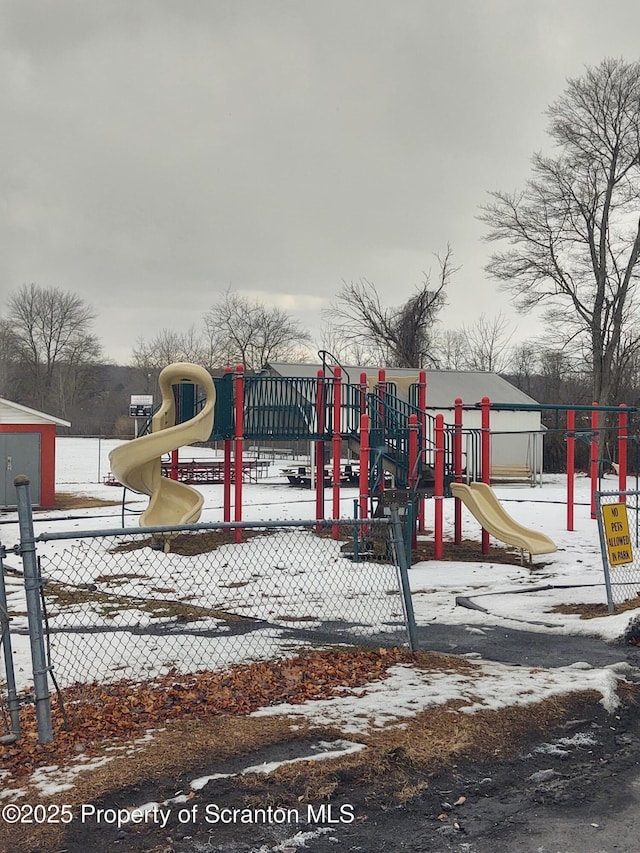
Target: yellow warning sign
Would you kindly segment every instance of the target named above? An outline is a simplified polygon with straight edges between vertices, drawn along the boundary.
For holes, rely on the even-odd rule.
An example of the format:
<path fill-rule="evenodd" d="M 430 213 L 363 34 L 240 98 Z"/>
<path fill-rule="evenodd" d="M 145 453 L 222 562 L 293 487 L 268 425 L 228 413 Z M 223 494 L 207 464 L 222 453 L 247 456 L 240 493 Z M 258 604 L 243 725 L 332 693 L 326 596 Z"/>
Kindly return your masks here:
<path fill-rule="evenodd" d="M 610 566 L 629 563 L 633 562 L 633 555 L 628 523 L 627 508 L 625 504 L 605 504 L 601 505 L 603 523 Z"/>

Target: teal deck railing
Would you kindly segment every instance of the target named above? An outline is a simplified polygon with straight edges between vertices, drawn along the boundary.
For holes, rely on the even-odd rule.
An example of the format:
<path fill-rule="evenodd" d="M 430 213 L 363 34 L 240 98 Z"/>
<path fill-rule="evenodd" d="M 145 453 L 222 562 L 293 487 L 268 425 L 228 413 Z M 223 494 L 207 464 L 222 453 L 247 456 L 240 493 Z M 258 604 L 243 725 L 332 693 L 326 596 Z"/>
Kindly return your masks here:
<path fill-rule="evenodd" d="M 406 486 L 409 481 L 409 455 L 408 428 L 410 415 L 417 415 L 420 452 L 416 474 L 418 479 L 424 468 L 433 467 L 435 459 L 435 417 L 421 412 L 415 403 L 417 396 L 415 389 L 410 389 L 410 403 L 398 398 L 392 385 L 387 382 L 384 394 L 367 392 L 357 384 L 341 383 L 340 424 L 334 425 L 334 396 L 337 386 L 330 375 L 324 379 L 307 378 L 244 376 L 243 438 L 249 440 L 291 441 L 295 440 L 330 441 L 336 425 L 340 434 L 358 442 L 363 397 L 371 428 L 372 465 L 375 469 L 374 476 L 380 481 L 385 470 L 393 469 L 398 487 Z M 234 402 L 235 386 L 234 374 L 229 373 L 214 379 L 216 398 L 212 442 L 232 438 L 235 430 Z M 451 471 L 453 464 L 453 427 L 445 424 L 445 471 Z M 185 398 L 196 414 L 203 402 L 193 393 Z M 463 430 L 465 443 L 477 443 L 476 431 Z M 181 415 L 185 420 L 191 415 L 185 410 Z"/>

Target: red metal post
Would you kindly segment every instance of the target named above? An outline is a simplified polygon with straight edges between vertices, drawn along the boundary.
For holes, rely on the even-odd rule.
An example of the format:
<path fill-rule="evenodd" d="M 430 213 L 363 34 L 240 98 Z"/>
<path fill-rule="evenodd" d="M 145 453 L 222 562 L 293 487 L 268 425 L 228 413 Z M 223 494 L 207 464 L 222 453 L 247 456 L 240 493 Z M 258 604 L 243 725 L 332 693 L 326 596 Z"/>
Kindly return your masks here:
<path fill-rule="evenodd" d="M 483 397 L 481 401 L 481 479 L 483 483 L 490 484 L 491 458 L 490 409 L 491 406 L 489 397 Z M 482 529 L 482 554 L 486 555 L 490 552 L 489 541 L 489 535 L 487 531 Z"/>
<path fill-rule="evenodd" d="M 359 471 L 359 497 L 360 519 L 368 519 L 369 493 L 370 445 L 369 440 L 370 421 L 368 414 L 362 414 L 360 418 L 360 448 Z"/>
<path fill-rule="evenodd" d="M 379 369 L 378 374 L 378 389 L 377 394 L 380 400 L 379 407 L 379 417 L 380 421 L 379 426 L 382 432 L 383 438 L 383 443 L 386 443 L 386 418 L 385 414 L 386 402 L 386 371 L 383 369 Z"/>
<path fill-rule="evenodd" d="M 599 413 L 597 409 L 598 403 L 593 403 L 594 408 L 591 414 L 591 433 L 590 456 L 590 475 L 591 497 L 591 518 L 596 519 L 596 504 L 595 493 L 598 488 L 599 460 Z"/>
<path fill-rule="evenodd" d="M 462 469 L 463 471 L 462 453 L 463 402 L 461 398 L 457 398 L 454 402 L 454 423 L 453 446 L 453 471 L 455 482 L 462 482 Z M 462 504 L 460 498 L 454 498 L 454 540 L 456 544 L 460 544 L 462 540 Z"/>
<path fill-rule="evenodd" d="M 444 487 L 444 415 L 437 414 L 435 424 L 435 466 L 434 503 L 434 559 L 439 560 L 443 559 L 443 509 Z"/>
<path fill-rule="evenodd" d="M 620 404 L 618 438 L 618 485 L 619 491 L 623 492 L 627 489 L 628 443 L 628 414 L 626 404 Z M 626 503 L 626 497 L 624 494 L 620 499 L 622 503 Z"/>
<path fill-rule="evenodd" d="M 567 435 L 566 439 L 567 451 L 567 459 L 566 463 L 567 477 L 567 531 L 574 531 L 574 506 L 575 474 L 575 411 L 569 410 L 567 413 Z"/>
<path fill-rule="evenodd" d="M 333 464 L 332 485 L 332 516 L 334 520 L 340 518 L 340 489 L 341 467 L 341 413 L 342 391 L 341 368 L 336 366 L 334 370 L 333 381 L 333 412 L 332 435 L 332 460 Z M 332 539 L 337 540 L 340 534 L 339 525 L 335 524 L 332 527 Z"/>
<path fill-rule="evenodd" d="M 324 440 L 318 439 L 315 445 L 316 487 L 316 520 L 323 519 L 324 515 Z M 323 370 L 317 370 L 317 392 L 316 396 L 317 426 L 318 434 L 323 436 L 325 428 L 325 382 Z"/>
<path fill-rule="evenodd" d="M 427 419 L 426 415 L 427 387 L 426 371 L 422 369 L 419 373 L 417 405 L 420 413 L 420 420 L 422 432 L 422 445 L 421 449 L 423 465 L 427 462 Z M 419 498 L 418 509 L 418 528 L 421 533 L 425 528 L 426 504 L 426 498 L 423 496 Z"/>
<path fill-rule="evenodd" d="M 234 442 L 234 521 L 238 522 L 242 521 L 242 497 L 243 475 L 243 451 L 244 439 L 243 435 L 244 421 L 244 365 L 237 365 L 235 375 L 235 419 Z M 239 527 L 234 530 L 234 541 L 239 543 L 242 539 L 242 531 Z"/>
<path fill-rule="evenodd" d="M 417 415 L 411 414 L 408 419 L 408 467 L 409 471 L 408 486 L 410 495 L 415 495 L 418 475 L 417 473 L 418 457 L 418 440 L 419 428 Z M 414 549 L 416 545 L 416 519 L 414 516 L 412 523 L 411 545 Z"/>
<path fill-rule="evenodd" d="M 232 442 L 230 438 L 223 439 L 223 522 L 231 522 L 231 486 L 232 478 L 231 451 Z M 225 374 L 232 374 L 231 367 L 225 367 Z"/>

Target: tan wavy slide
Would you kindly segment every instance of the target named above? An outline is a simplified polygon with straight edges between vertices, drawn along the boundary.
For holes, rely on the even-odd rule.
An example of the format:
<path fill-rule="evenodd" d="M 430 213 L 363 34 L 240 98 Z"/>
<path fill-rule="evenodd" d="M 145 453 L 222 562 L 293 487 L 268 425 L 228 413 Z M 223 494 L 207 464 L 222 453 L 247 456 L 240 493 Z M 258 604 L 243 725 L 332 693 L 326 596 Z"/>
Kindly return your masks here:
<path fill-rule="evenodd" d="M 450 488 L 454 497 L 460 498 L 474 516 L 488 533 L 495 538 L 507 544 L 527 552 L 532 556 L 551 553 L 557 550 L 556 544 L 543 533 L 524 527 L 517 522 L 507 513 L 490 486 L 480 482 L 474 482 L 469 486 L 459 483 L 451 483 Z"/>
<path fill-rule="evenodd" d="M 211 375 L 203 368 L 194 364 L 180 362 L 169 365 L 161 371 L 158 381 L 162 396 L 162 405 L 152 419 L 152 433 L 132 440 L 114 449 L 109 456 L 112 473 L 122 485 L 136 492 L 150 496 L 149 505 L 140 518 L 140 527 L 188 524 L 196 522 L 199 518 L 204 501 L 202 494 L 192 487 L 163 476 L 161 472 L 161 457 L 168 452 L 197 441 L 206 441 L 212 433 L 215 401 L 215 388 Z M 193 382 L 205 390 L 207 400 L 201 411 L 193 418 L 183 423 L 175 424 L 176 415 L 175 402 L 172 386 L 181 382 Z"/>

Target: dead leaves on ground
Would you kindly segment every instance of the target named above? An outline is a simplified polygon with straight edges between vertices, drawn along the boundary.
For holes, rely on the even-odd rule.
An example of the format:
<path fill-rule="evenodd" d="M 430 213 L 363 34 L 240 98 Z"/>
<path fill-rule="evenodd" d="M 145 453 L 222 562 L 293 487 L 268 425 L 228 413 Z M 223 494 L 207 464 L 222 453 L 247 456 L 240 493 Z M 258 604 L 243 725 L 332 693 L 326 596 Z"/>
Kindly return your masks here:
<path fill-rule="evenodd" d="M 97 754 L 108 742 L 138 737 L 172 719 L 199 719 L 219 715 L 247 715 L 259 708 L 284 702 L 299 704 L 311 699 L 330 698 L 340 692 L 363 687 L 366 683 L 384 678 L 388 668 L 396 664 L 414 662 L 414 655 L 402 649 L 348 650 L 341 649 L 306 653 L 293 658 L 236 665 L 225 671 L 185 674 L 172 671 L 164 677 L 145 682 L 120 681 L 107 685 L 76 685 L 62 691 L 62 706 L 52 697 L 54 743 L 43 745 L 38 742 L 33 707 L 29 704 L 21 709 L 22 737 L 16 744 L 0 746 L 1 767 L 15 778 L 28 776 L 39 766 L 64 763 L 80 753 L 87 755 Z"/>

